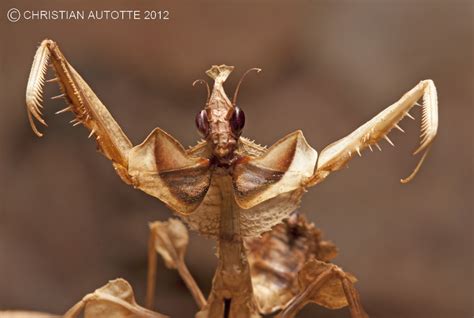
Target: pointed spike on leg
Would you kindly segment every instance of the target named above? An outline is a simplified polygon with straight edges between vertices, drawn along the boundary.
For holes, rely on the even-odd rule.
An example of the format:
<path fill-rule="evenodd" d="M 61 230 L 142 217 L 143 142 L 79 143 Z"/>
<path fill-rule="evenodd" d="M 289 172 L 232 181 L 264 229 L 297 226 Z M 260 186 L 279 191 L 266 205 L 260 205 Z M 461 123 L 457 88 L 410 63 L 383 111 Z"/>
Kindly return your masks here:
<path fill-rule="evenodd" d="M 391 141 L 387 135 L 384 135 L 384 139 L 386 139 L 388 143 L 392 145 L 393 146 L 395 146 L 393 142 Z"/>
<path fill-rule="evenodd" d="M 71 105 L 67 106 L 67 107 L 56 112 L 54 113 L 57 115 L 68 111 L 72 111 L 73 110 L 73 106 Z"/>
<path fill-rule="evenodd" d="M 51 97 L 52 101 L 53 100 L 61 98 L 66 97 L 66 94 L 64 93 L 62 94 Z"/>
<path fill-rule="evenodd" d="M 400 131 L 404 133 L 406 132 L 397 124 L 395 124 L 395 127 Z"/>
<path fill-rule="evenodd" d="M 53 78 L 45 81 L 48 83 L 55 82 L 59 82 L 60 80 L 60 78 L 58 77 L 54 77 L 56 78 Z"/>

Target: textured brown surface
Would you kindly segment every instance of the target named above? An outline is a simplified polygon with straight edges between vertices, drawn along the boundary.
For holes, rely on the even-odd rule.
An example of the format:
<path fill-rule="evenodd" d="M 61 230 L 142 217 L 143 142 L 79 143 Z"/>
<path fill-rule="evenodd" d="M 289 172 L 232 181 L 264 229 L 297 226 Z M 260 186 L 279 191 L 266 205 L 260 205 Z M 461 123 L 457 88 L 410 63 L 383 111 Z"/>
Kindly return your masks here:
<path fill-rule="evenodd" d="M 314 258 L 326 262 L 332 260 L 337 254 L 337 247 L 329 241 L 322 241 L 321 232 L 302 215 L 295 212 L 286 220 L 258 238 L 247 239 L 248 257 L 252 275 L 252 282 L 260 311 L 267 314 L 286 307 L 288 302 L 301 291 L 297 278 L 305 263 Z"/>
<path fill-rule="evenodd" d="M 190 85 L 212 64 L 228 64 L 237 66 L 225 86 L 230 93 L 246 68 L 261 67 L 263 72 L 244 81 L 238 100 L 248 119 L 243 135 L 269 145 L 293 130 L 302 129 L 309 143 L 317 150 L 347 134 L 400 97 L 422 79 L 433 78 L 438 89 L 440 108 L 440 130 L 427 161 L 413 183 L 401 186 L 398 181 L 417 161 L 409 154 L 417 146 L 420 113 L 414 113 L 418 122 L 406 120 L 400 124 L 408 134 L 394 133 L 395 148 L 382 143 L 383 152 L 364 152 L 362 158 L 351 161 L 349 170 L 336 173 L 305 195 L 302 209 L 341 250 L 335 262 L 359 278 L 357 285 L 366 311 L 374 317 L 472 317 L 472 149 L 473 6 L 467 1 L 375 4 L 293 5 L 210 4 L 205 5 L 135 4 L 105 2 L 99 7 L 43 1 L 6 1 L 1 2 L 0 99 L 1 186 L 0 191 L 0 309 L 15 308 L 60 313 L 86 294 L 116 277 L 125 277 L 133 286 L 138 303 L 143 304 L 146 269 L 147 222 L 171 216 L 166 207 L 155 199 L 124 185 L 113 171 L 110 163 L 97 153 L 84 128 L 70 128 L 68 115 L 52 116 L 53 112 L 63 107 L 62 100 L 48 101 L 45 113 L 49 124 L 44 139 L 37 139 L 30 130 L 23 105 L 27 78 L 36 47 L 45 36 L 57 41 L 70 61 L 110 110 L 135 145 L 142 141 L 156 125 L 172 134 L 185 145 L 191 145 L 199 138 L 194 127 L 194 117 L 205 101 L 205 92 Z M 10 7 L 67 9 L 170 8 L 173 19 L 167 23 L 125 22 L 44 21 L 9 23 L 3 18 Z M 157 308 L 164 313 L 186 318 L 197 309 L 177 274 L 161 266 L 158 272 Z M 216 261 L 212 242 L 191 234 L 187 263 L 204 292 L 208 292 Z M 347 311 L 320 310 L 308 305 L 300 317 L 348 317 Z M 47 96 L 57 95 L 55 84 L 46 87 Z"/>

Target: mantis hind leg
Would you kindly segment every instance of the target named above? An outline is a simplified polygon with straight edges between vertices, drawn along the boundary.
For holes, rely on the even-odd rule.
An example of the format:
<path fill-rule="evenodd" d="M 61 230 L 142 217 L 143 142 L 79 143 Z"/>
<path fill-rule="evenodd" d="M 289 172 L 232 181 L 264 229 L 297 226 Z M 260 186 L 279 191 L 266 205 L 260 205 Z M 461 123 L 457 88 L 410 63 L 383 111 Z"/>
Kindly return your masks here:
<path fill-rule="evenodd" d="M 307 303 L 314 302 L 327 308 L 334 309 L 341 308 L 347 305 L 352 318 L 369 318 L 361 303 L 359 294 L 354 286 L 355 277 L 345 272 L 336 265 L 315 260 L 308 262 L 298 275 L 301 290 L 286 306 L 276 318 L 293 318 Z"/>

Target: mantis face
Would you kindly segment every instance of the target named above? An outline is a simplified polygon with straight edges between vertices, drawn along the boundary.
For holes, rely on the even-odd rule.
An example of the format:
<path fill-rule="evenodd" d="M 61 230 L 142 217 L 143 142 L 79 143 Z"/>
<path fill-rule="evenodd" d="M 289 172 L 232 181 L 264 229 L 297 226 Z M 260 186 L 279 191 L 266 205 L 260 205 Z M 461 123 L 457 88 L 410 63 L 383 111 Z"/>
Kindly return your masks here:
<path fill-rule="evenodd" d="M 197 113 L 195 120 L 196 125 L 199 132 L 206 140 L 211 150 L 213 157 L 210 159 L 219 166 L 228 166 L 237 158 L 234 154 L 237 144 L 245 123 L 245 115 L 243 111 L 239 106 L 235 105 L 236 97 L 240 83 L 237 87 L 232 104 L 224 91 L 222 84 L 233 69 L 233 67 L 224 65 L 214 66 L 206 72 L 215 81 L 212 93 L 208 98 L 206 105 L 202 110 Z M 261 69 L 250 69 L 259 71 Z"/>
<path fill-rule="evenodd" d="M 231 162 L 234 157 L 234 151 L 245 124 L 245 114 L 238 106 L 234 106 L 230 104 L 224 104 L 217 100 L 210 100 L 208 105 L 197 114 L 195 121 L 198 130 L 205 139 L 212 150 L 213 158 L 219 164 L 227 164 Z"/>

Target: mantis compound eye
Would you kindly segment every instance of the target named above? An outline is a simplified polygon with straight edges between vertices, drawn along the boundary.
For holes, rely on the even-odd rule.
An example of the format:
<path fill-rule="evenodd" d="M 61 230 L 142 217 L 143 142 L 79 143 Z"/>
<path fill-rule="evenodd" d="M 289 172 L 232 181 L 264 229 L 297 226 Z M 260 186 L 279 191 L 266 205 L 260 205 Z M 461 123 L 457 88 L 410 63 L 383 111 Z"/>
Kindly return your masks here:
<path fill-rule="evenodd" d="M 232 114 L 230 120 L 231 129 L 235 135 L 240 135 L 245 124 L 245 115 L 243 111 L 237 106 L 235 106 Z"/>
<path fill-rule="evenodd" d="M 197 128 L 199 131 L 204 137 L 208 135 L 209 131 L 209 123 L 207 113 L 205 109 L 197 113 L 196 118 L 195 116 L 195 121 Z"/>

